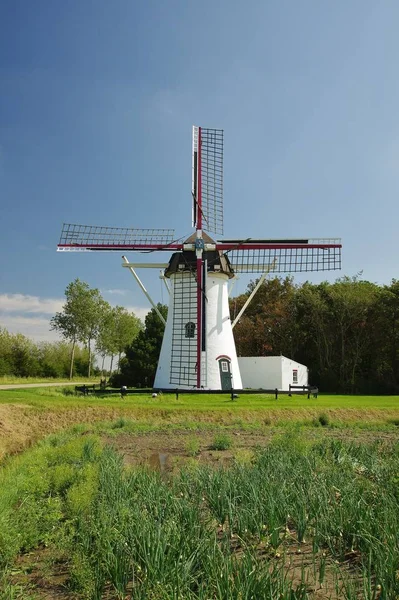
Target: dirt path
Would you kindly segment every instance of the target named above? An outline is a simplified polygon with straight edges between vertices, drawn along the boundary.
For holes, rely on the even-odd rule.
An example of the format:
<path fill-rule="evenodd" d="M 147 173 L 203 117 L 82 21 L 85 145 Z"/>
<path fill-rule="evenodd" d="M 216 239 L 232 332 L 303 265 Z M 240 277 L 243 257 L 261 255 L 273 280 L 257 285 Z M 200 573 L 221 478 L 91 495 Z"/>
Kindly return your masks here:
<path fill-rule="evenodd" d="M 23 384 L 25 383 L 14 384 L 10 384 L 0 385 L 0 390 L 21 389 L 28 388 L 51 387 L 58 387 L 76 385 L 92 385 L 97 382 L 87 383 L 89 382 L 79 382 L 73 381 L 75 382 L 41 383 L 31 383 Z"/>

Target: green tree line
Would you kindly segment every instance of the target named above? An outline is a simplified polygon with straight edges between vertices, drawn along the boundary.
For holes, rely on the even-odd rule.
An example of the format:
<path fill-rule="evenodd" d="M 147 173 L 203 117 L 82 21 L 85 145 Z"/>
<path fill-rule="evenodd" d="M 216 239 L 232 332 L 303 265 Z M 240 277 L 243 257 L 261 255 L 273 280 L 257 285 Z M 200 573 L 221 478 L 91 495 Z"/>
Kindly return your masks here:
<path fill-rule="evenodd" d="M 269 279 L 264 282 L 234 329 L 238 356 L 263 356 L 283 354 L 309 367 L 310 383 L 318 385 L 324 392 L 357 393 L 399 393 L 399 281 L 394 280 L 388 285 L 379 285 L 364 280 L 359 276 L 341 278 L 333 282 L 295 284 L 291 277 Z M 122 307 L 111 307 L 101 296 L 99 291 L 76 279 L 65 290 L 66 301 L 62 311 L 52 318 L 50 326 L 61 334 L 62 342 L 36 344 L 21 334 L 13 335 L 0 328 L 0 375 L 65 377 L 75 375 L 90 375 L 93 364 L 93 351 L 100 355 L 99 368 L 103 367 L 105 357 L 110 357 L 111 365 L 116 364 L 119 377 L 115 377 L 115 383 L 145 387 L 153 385 L 163 334 L 163 326 L 154 310 L 147 315 L 144 326 L 137 317 Z M 233 321 L 257 283 L 250 283 L 245 293 L 231 300 L 230 308 Z M 167 314 L 166 306 L 158 305 L 163 315 Z"/>
<path fill-rule="evenodd" d="M 91 287 L 86 283 L 77 279 L 68 285 L 65 291 L 65 303 L 62 310 L 54 315 L 50 322 L 50 329 L 59 332 L 63 342 L 37 343 L 20 334 L 13 335 L 0 327 L 0 376 L 43 377 L 55 377 L 92 376 L 94 362 L 94 352 L 101 356 L 97 370 L 103 370 L 106 357 L 110 358 L 111 372 L 116 359 L 118 369 L 123 352 L 144 327 L 140 319 L 121 306 L 113 307 L 103 299 L 99 290 Z"/>
<path fill-rule="evenodd" d="M 234 330 L 238 356 L 265 356 L 282 354 L 308 366 L 310 383 L 318 385 L 322 391 L 348 393 L 399 393 L 399 281 L 393 280 L 390 285 L 381 286 L 364 280 L 358 276 L 341 278 L 332 283 L 324 282 L 319 284 L 305 283 L 297 286 L 290 277 L 269 279 L 264 282 Z M 237 315 L 255 286 L 257 281 L 250 283 L 246 293 L 231 300 L 231 312 L 232 320 Z"/>
<path fill-rule="evenodd" d="M 69 343 L 63 341 L 57 342 L 40 342 L 36 343 L 22 334 L 11 334 L 5 328 L 0 328 L 0 376 L 56 378 L 65 378 L 69 376 L 70 366 L 71 347 Z M 77 347 L 75 354 L 75 376 L 86 376 L 88 368 L 88 350 L 82 347 Z"/>

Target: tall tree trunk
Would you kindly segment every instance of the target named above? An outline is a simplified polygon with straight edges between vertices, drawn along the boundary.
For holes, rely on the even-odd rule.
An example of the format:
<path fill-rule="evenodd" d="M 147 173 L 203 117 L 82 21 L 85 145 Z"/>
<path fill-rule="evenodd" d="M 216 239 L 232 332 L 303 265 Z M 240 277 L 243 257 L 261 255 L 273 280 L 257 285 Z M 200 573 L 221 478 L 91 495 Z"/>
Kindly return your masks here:
<path fill-rule="evenodd" d="M 111 357 L 110 370 L 110 374 L 112 374 L 113 362 L 114 356 L 112 353 Z"/>
<path fill-rule="evenodd" d="M 74 339 L 73 341 L 71 354 L 70 369 L 69 379 L 72 380 L 73 374 L 74 358 L 75 352 L 76 340 Z"/>
<path fill-rule="evenodd" d="M 90 379 L 91 371 L 91 341 L 89 338 L 88 343 L 89 357 L 88 372 L 88 376 Z"/>
<path fill-rule="evenodd" d="M 105 353 L 102 356 L 102 365 L 101 370 L 103 375 L 104 374 L 104 370 L 105 356 L 106 356 Z"/>
<path fill-rule="evenodd" d="M 118 359 L 118 368 L 117 372 L 120 373 L 120 366 L 121 354 L 123 353 L 119 352 Z"/>

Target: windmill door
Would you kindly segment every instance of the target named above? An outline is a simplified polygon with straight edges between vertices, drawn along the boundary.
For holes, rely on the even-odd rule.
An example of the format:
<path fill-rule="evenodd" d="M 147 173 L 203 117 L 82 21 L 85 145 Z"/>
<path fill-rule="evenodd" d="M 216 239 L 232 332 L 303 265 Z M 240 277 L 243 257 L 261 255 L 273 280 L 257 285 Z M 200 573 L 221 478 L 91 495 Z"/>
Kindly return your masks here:
<path fill-rule="evenodd" d="M 221 390 L 228 390 L 232 389 L 232 381 L 231 366 L 230 361 L 226 358 L 221 358 L 219 361 L 219 366 L 221 385 Z"/>

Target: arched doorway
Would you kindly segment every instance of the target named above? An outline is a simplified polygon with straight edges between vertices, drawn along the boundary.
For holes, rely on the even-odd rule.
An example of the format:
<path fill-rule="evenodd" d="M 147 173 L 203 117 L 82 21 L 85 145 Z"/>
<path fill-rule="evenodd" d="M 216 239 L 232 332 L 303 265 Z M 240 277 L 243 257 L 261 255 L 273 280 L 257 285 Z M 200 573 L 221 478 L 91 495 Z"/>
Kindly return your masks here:
<path fill-rule="evenodd" d="M 219 366 L 220 377 L 221 387 L 222 390 L 232 390 L 232 383 L 231 362 L 228 356 L 222 356 L 218 358 Z"/>

